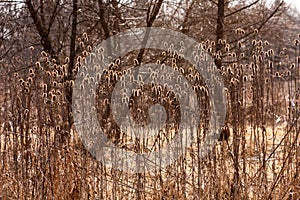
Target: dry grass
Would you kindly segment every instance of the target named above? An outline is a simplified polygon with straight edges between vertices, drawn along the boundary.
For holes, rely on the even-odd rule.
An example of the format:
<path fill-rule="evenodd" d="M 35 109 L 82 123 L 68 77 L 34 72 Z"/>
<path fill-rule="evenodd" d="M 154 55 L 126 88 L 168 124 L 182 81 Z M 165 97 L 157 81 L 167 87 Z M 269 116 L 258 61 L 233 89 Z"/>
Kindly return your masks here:
<path fill-rule="evenodd" d="M 206 109 L 199 111 L 202 125 L 198 127 L 198 135 L 192 145 L 181 157 L 168 167 L 154 171 L 137 174 L 130 174 L 105 167 L 94 159 L 84 148 L 73 127 L 68 134 L 67 116 L 63 89 L 72 83 L 64 83 L 62 66 L 56 66 L 52 63 L 44 62 L 48 57 L 42 57 L 39 64 L 32 63 L 31 69 L 14 76 L 7 76 L 4 82 L 3 93 L 1 97 L 0 139 L 0 199 L 300 199 L 300 162 L 298 109 L 299 75 L 299 62 L 284 63 L 288 66 L 294 64 L 293 68 L 269 67 L 274 55 L 264 56 L 268 50 L 266 46 L 265 52 L 255 51 L 256 57 L 251 56 L 247 61 L 231 55 L 226 56 L 225 61 L 230 61 L 221 70 L 228 89 L 228 115 L 226 120 L 229 124 L 231 134 L 228 141 L 219 142 L 207 156 L 200 158 L 198 150 L 203 141 L 209 108 L 205 90 L 198 92 L 198 99 L 201 105 Z M 128 147 L 131 138 L 119 132 L 114 124 L 106 133 L 118 145 L 134 151 L 137 146 Z M 166 138 L 173 137 L 172 133 L 166 137 L 162 134 L 144 143 L 136 143 L 146 149 L 150 147 L 160 148 L 167 143 Z M 188 65 L 179 59 L 176 64 L 184 69 L 188 69 Z M 104 116 L 100 114 L 100 119 L 111 120 L 111 112 Z M 203 81 L 190 81 L 195 86 L 203 86 Z M 173 123 L 178 116 L 170 114 L 169 123 Z M 102 98 L 108 98 L 112 88 L 107 88 L 107 96 L 100 96 L 100 103 Z M 150 86 L 144 95 L 152 96 L 151 87 L 158 86 Z M 108 105 L 100 104 L 98 109 L 102 110 Z M 161 98 L 166 97 L 166 91 L 159 94 Z M 294 51 L 295 56 L 299 56 L 299 48 Z M 145 62 L 151 61 L 151 57 L 146 57 Z M 279 77 L 284 77 L 286 81 L 280 81 Z M 162 60 L 161 55 L 154 58 Z M 154 100 L 148 104 L 158 103 Z M 168 96 L 167 101 L 173 101 Z M 110 87 L 117 83 L 113 82 Z"/>

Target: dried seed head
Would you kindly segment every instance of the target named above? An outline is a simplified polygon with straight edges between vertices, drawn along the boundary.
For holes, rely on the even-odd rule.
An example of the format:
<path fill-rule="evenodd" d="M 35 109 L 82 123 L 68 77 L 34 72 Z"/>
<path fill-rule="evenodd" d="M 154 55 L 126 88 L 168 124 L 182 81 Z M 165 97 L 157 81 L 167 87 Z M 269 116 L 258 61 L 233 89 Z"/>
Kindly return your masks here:
<path fill-rule="evenodd" d="M 273 68 L 273 62 L 269 62 L 269 68 Z"/>
<path fill-rule="evenodd" d="M 80 84 L 80 88 L 82 92 L 84 89 L 84 84 Z"/>
<path fill-rule="evenodd" d="M 20 77 L 19 82 L 22 86 L 24 84 L 24 80 L 21 78 Z"/>
<path fill-rule="evenodd" d="M 37 131 L 37 127 L 35 126 L 33 126 L 32 130 L 35 131 Z"/>
<path fill-rule="evenodd" d="M 87 33 L 83 33 L 83 37 L 85 38 L 89 37 L 87 35 Z"/>
<path fill-rule="evenodd" d="M 259 40 L 258 43 L 259 46 L 262 46 L 263 44 L 262 40 Z"/>
<path fill-rule="evenodd" d="M 41 86 L 42 87 L 44 92 L 48 91 L 47 90 L 47 84 L 42 83 Z"/>
<path fill-rule="evenodd" d="M 269 83 L 270 79 L 268 78 L 266 78 L 265 81 L 265 83 Z"/>
<path fill-rule="evenodd" d="M 295 64 L 292 64 L 290 67 L 290 69 L 295 69 Z"/>
<path fill-rule="evenodd" d="M 29 73 L 32 73 L 30 74 L 34 73 L 33 69 L 31 68 L 29 68 Z"/>
<path fill-rule="evenodd" d="M 52 75 L 50 71 L 47 71 L 46 73 L 48 77 L 52 77 L 50 76 Z"/>
<path fill-rule="evenodd" d="M 175 64 L 177 63 L 173 63 L 172 66 L 176 72 L 177 71 L 179 70 L 179 69 L 177 65 Z"/>
<path fill-rule="evenodd" d="M 230 82 L 232 86 L 236 86 L 239 82 L 239 80 L 234 78 L 232 78 Z"/>
<path fill-rule="evenodd" d="M 72 88 L 74 85 L 74 80 L 70 80 L 69 83 L 69 84 Z"/>
<path fill-rule="evenodd" d="M 81 64 L 81 63 L 76 63 L 75 68 L 75 69 L 77 73 L 82 65 Z M 86 71 L 86 67 L 84 66 L 83 65 L 83 70 Z"/>
<path fill-rule="evenodd" d="M 69 82 L 67 79 L 64 83 L 63 81 L 63 85 L 64 87 L 68 86 Z"/>
<path fill-rule="evenodd" d="M 56 94 L 59 96 L 63 95 L 62 94 L 62 92 L 58 90 L 57 90 Z"/>
<path fill-rule="evenodd" d="M 180 71 L 183 75 L 185 72 L 184 68 L 180 67 Z"/>
<path fill-rule="evenodd" d="M 120 58 L 117 58 L 114 63 L 118 66 L 122 63 L 121 62 Z"/>
<path fill-rule="evenodd" d="M 79 44 L 81 48 L 85 48 L 83 47 L 85 46 L 83 41 L 80 41 Z"/>
<path fill-rule="evenodd" d="M 30 91 L 29 87 L 25 87 L 24 90 L 25 93 L 29 93 Z"/>
<path fill-rule="evenodd" d="M 42 56 L 47 57 L 47 53 L 44 51 L 42 51 L 41 54 Z"/>
<path fill-rule="evenodd" d="M 238 101 L 238 105 L 241 106 L 242 104 L 242 102 L 240 101 Z"/>
<path fill-rule="evenodd" d="M 24 111 L 24 114 L 27 115 L 29 113 L 29 109 L 26 108 Z"/>
<path fill-rule="evenodd" d="M 58 73 L 58 71 L 54 69 L 52 72 L 52 76 L 55 77 L 57 77 Z"/>
<path fill-rule="evenodd" d="M 269 57 L 269 53 L 267 52 L 265 52 L 264 55 L 265 57 Z"/>
<path fill-rule="evenodd" d="M 36 66 L 39 70 L 41 67 L 41 66 L 40 62 L 36 62 Z"/>
<path fill-rule="evenodd" d="M 29 84 L 32 84 L 33 82 L 33 78 L 32 77 L 28 77 L 27 81 L 28 81 Z"/>
<path fill-rule="evenodd" d="M 57 98 L 55 94 L 52 94 L 52 100 L 54 103 L 57 99 Z"/>
<path fill-rule="evenodd" d="M 139 61 L 136 59 L 134 59 L 134 65 L 137 66 L 139 65 Z"/>
<path fill-rule="evenodd" d="M 237 67 L 237 63 L 233 63 L 232 67 L 233 65 L 233 69 L 236 69 Z"/>
<path fill-rule="evenodd" d="M 263 47 L 261 46 L 257 46 L 256 49 L 256 51 L 261 52 L 263 49 Z"/>
<path fill-rule="evenodd" d="M 56 131 L 60 131 L 61 129 L 62 128 L 58 125 L 55 127 Z"/>
<path fill-rule="evenodd" d="M 93 46 L 88 45 L 87 48 L 88 51 L 91 52 L 93 48 L 91 47 Z"/>
<path fill-rule="evenodd" d="M 200 74 L 198 73 L 196 73 L 194 77 L 196 81 L 199 81 L 200 79 Z"/>
<path fill-rule="evenodd" d="M 258 60 L 261 64 L 262 62 L 262 56 L 260 54 L 258 57 Z"/>
<path fill-rule="evenodd" d="M 225 52 L 229 52 L 229 47 L 227 45 L 225 48 Z"/>
<path fill-rule="evenodd" d="M 227 69 L 227 73 L 230 74 L 231 74 L 232 70 L 231 67 L 228 67 Z"/>
<path fill-rule="evenodd" d="M 82 61 L 82 57 L 80 56 L 78 56 L 77 59 L 77 63 L 80 63 Z"/>
<path fill-rule="evenodd" d="M 49 124 L 51 121 L 51 117 L 49 115 L 46 117 L 46 120 Z"/>
<path fill-rule="evenodd" d="M 197 62 L 199 61 L 199 56 L 197 55 L 194 56 L 194 61 Z"/>
<path fill-rule="evenodd" d="M 113 70 L 117 68 L 118 66 L 118 65 L 114 63 L 110 63 L 108 67 L 110 69 L 108 70 Z M 112 71 L 109 72 L 112 73 Z"/>
<path fill-rule="evenodd" d="M 239 40 L 238 42 L 238 48 L 241 48 L 242 46 L 242 44 Z"/>
<path fill-rule="evenodd" d="M 265 41 L 265 45 L 268 46 L 269 44 L 269 42 L 267 41 Z"/>
<path fill-rule="evenodd" d="M 89 53 L 88 51 L 83 51 L 83 53 L 82 53 L 84 57 L 86 57 L 90 54 Z"/>

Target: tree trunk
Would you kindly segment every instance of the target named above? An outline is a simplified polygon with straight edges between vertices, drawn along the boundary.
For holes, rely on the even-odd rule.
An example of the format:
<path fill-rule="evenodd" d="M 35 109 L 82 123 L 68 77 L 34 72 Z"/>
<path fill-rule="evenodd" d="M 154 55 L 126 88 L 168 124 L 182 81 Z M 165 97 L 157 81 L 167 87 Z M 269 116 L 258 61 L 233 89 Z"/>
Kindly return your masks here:
<path fill-rule="evenodd" d="M 68 68 L 68 73 L 66 77 L 67 82 L 68 81 L 74 81 L 75 77 L 74 71 L 76 63 L 75 61 L 76 57 L 76 46 L 77 26 L 77 20 L 78 2 L 77 0 L 73 0 L 73 6 L 71 34 L 70 49 L 70 53 L 69 58 L 70 56 L 70 62 Z M 71 128 L 73 124 L 72 109 L 72 95 L 73 93 L 72 84 L 68 84 L 65 89 L 65 93 L 67 102 L 67 113 L 66 111 L 68 122 L 64 130 L 65 130 L 65 135 L 61 136 L 61 142 L 65 142 L 65 141 L 70 135 Z"/>
<path fill-rule="evenodd" d="M 225 0 L 218 0 L 218 5 L 217 3 L 218 9 L 217 19 L 216 36 L 216 53 L 219 53 L 220 55 L 220 57 L 215 58 L 215 62 L 216 66 L 220 69 L 222 65 L 222 52 L 223 46 L 222 42 L 224 35 L 224 16 L 225 4 Z"/>

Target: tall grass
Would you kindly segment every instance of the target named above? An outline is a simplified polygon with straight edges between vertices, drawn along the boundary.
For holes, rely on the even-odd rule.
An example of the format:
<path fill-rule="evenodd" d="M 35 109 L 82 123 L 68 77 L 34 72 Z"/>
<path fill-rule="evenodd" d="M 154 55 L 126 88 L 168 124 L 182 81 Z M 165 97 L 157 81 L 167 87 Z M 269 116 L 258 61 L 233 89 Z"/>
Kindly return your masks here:
<path fill-rule="evenodd" d="M 278 51 L 267 42 L 256 39 L 250 44 L 224 45 L 222 74 L 227 88 L 228 110 L 226 121 L 230 131 L 230 137 L 220 141 L 206 157 L 200 157 L 197 152 L 204 140 L 210 113 L 207 88 L 193 67 L 173 52 L 146 51 L 144 62 L 158 62 L 171 66 L 187 77 L 197 94 L 200 105 L 199 114 L 201 122 L 194 142 L 182 156 L 167 168 L 136 174 L 132 174 L 108 168 L 95 160 L 83 146 L 73 126 L 70 133 L 66 131 L 69 126 L 67 108 L 65 98 L 65 88 L 74 85 L 73 81 L 64 81 L 68 64 L 68 57 L 64 63 L 57 64 L 42 51 L 40 59 L 31 63 L 26 70 L 9 73 L 4 78 L 1 97 L 0 140 L 0 199 L 7 199 L 300 199 L 300 162 L 298 109 L 300 48 L 299 38 L 291 45 Z M 167 144 L 177 131 L 178 120 L 181 116 L 176 111 L 179 102 L 175 99 L 171 91 L 156 84 L 147 84 L 131 97 L 131 112 L 138 123 L 147 123 L 148 118 L 143 116 L 151 104 L 159 103 L 168 109 L 167 127 L 153 138 L 138 140 L 122 133 L 114 121 L 110 109 L 110 96 L 122 73 L 134 66 L 135 51 L 130 54 L 114 63 L 116 67 L 110 69 L 106 76 L 102 76 L 98 89 L 98 117 L 101 125 L 108 137 L 117 145 L 127 150 L 138 152 L 145 152 L 158 149 Z M 202 43 L 203 47 L 213 53 L 215 46 L 213 42 L 207 41 Z M 77 69 L 81 66 L 87 51 L 77 59 Z M 249 54 L 244 52 L 249 49 L 254 49 Z"/>

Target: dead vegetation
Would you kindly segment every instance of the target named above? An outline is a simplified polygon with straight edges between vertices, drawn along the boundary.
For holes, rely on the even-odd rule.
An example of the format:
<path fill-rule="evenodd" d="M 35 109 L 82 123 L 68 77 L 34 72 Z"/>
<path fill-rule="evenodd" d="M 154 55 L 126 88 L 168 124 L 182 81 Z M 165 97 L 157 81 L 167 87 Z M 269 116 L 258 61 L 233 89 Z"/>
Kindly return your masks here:
<path fill-rule="evenodd" d="M 171 53 L 157 54 L 146 52 L 145 63 L 150 62 L 154 59 L 172 66 L 174 70 L 180 71 L 189 81 L 196 93 L 202 109 L 198 109 L 201 122 L 197 130 L 197 136 L 190 147 L 176 161 L 166 168 L 157 167 L 156 171 L 132 174 L 108 168 L 98 161 L 86 150 L 77 134 L 74 126 L 69 130 L 68 111 L 65 98 L 65 87 L 71 87 L 74 83 L 64 79 L 67 61 L 63 64 L 54 64 L 43 51 L 39 61 L 33 62 L 27 70 L 6 76 L 2 86 L 0 128 L 0 199 L 7 199 L 300 199 L 300 184 L 299 113 L 298 109 L 300 44 L 299 38 L 295 40 L 295 47 L 291 54 L 282 52 L 281 56 L 291 56 L 295 58 L 280 64 L 272 60 L 276 55 L 272 49 L 259 39 L 252 44 L 255 50 L 248 60 L 240 60 L 239 45 L 229 51 L 224 51 L 229 64 L 220 68 L 227 90 L 228 106 L 227 127 L 216 146 L 205 157 L 199 156 L 198 150 L 203 144 L 210 112 L 207 88 L 195 70 L 176 55 Z M 98 119 L 107 137 L 120 147 L 133 152 L 150 152 L 168 144 L 176 133 L 181 115 L 178 111 L 180 107 L 171 90 L 156 84 L 149 84 L 135 90 L 130 100 L 130 112 L 138 124 L 149 123 L 147 111 L 151 105 L 159 103 L 167 109 L 167 120 L 163 131 L 154 137 L 141 140 L 132 137 L 121 131 L 114 121 L 110 108 L 110 99 L 114 86 L 119 81 L 121 74 L 135 64 L 132 58 L 114 62 L 111 69 L 101 77 L 98 92 Z M 214 43 L 208 41 L 201 44 L 207 50 L 215 48 Z M 78 70 L 85 58 L 77 57 Z"/>

